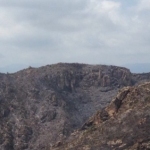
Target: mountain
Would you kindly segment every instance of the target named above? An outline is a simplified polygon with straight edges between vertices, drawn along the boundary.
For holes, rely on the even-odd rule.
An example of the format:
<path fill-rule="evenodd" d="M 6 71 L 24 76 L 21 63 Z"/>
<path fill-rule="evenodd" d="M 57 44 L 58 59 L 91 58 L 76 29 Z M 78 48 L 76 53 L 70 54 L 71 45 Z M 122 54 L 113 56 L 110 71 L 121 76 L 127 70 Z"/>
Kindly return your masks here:
<path fill-rule="evenodd" d="M 60 63 L 59 64 L 49 65 L 38 68 L 33 68 L 31 67 L 12 74 L 0 74 L 0 149 L 3 150 L 48 150 L 55 145 L 59 141 L 63 141 L 68 138 L 71 133 L 81 127 L 86 121 L 91 116 L 97 111 L 108 105 L 111 100 L 122 87 L 137 85 L 146 81 L 150 81 L 150 73 L 140 74 L 133 74 L 127 69 L 122 67 L 101 65 L 74 64 Z"/>
<path fill-rule="evenodd" d="M 56 147 L 52 149 L 59 150 L 96 150 L 149 150 L 150 148 L 150 82 L 148 82 L 134 87 L 126 87 L 120 90 L 115 98 L 111 102 L 108 106 L 99 111 L 93 116 L 83 125 L 81 129 L 72 134 L 69 140 L 62 146 L 60 142 Z"/>

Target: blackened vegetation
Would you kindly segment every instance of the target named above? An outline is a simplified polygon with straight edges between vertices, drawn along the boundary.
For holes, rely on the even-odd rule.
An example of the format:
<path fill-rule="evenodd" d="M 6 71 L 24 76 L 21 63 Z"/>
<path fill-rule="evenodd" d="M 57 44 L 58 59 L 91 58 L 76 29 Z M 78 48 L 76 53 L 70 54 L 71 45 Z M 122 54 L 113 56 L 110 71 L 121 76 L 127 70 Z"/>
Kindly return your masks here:
<path fill-rule="evenodd" d="M 24 150 L 22 149 L 31 150 L 44 150 L 48 149 L 58 142 L 59 143 L 65 139 L 75 130 L 81 127 L 88 118 L 93 115 L 96 111 L 100 110 L 97 114 L 97 119 L 93 125 L 93 121 L 88 123 L 84 128 L 89 128 L 90 126 L 94 126 L 102 122 L 107 122 L 113 114 L 120 111 L 120 107 L 122 104 L 122 100 L 116 99 L 113 109 L 112 114 L 102 108 L 107 105 L 116 94 L 118 90 L 124 86 L 131 86 L 141 82 L 150 80 L 150 74 L 132 74 L 128 69 L 121 67 L 101 65 L 71 64 L 66 64 L 61 63 L 53 65 L 48 65 L 44 67 L 36 68 L 30 67 L 21 71 L 11 74 L 0 74 L 0 149 L 5 150 Z M 145 98 L 144 103 L 148 102 L 150 98 Z M 129 105 L 133 105 L 133 101 L 132 103 Z"/>

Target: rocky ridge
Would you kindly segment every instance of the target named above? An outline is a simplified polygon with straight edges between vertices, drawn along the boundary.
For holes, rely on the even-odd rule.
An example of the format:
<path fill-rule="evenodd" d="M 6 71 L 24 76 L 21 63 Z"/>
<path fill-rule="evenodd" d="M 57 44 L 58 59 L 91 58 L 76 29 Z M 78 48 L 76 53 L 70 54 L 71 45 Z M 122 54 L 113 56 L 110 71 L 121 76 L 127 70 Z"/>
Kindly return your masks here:
<path fill-rule="evenodd" d="M 30 67 L 13 74 L 0 74 L 0 150 L 24 150 L 22 149 L 30 150 L 46 150 L 53 146 L 58 141 L 63 141 L 75 130 L 81 127 L 85 121 L 97 111 L 108 105 L 111 100 L 116 94 L 119 89 L 125 86 L 132 86 L 144 81 L 150 81 L 150 74 L 133 74 L 127 69 L 122 67 L 101 65 L 73 64 L 68 64 L 58 63 L 60 64 L 50 65 L 38 68 L 34 68 Z M 107 114 L 103 119 L 104 121 L 107 117 Z M 82 128 L 86 128 L 85 124 Z"/>

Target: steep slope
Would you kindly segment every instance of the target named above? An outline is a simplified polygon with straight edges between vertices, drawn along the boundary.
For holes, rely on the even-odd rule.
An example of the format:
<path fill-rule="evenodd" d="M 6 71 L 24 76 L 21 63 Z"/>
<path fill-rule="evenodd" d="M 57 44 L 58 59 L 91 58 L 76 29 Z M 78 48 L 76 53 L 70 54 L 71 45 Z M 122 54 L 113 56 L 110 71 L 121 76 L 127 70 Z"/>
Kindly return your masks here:
<path fill-rule="evenodd" d="M 70 138 L 67 143 L 59 148 L 55 148 L 58 150 L 60 149 L 67 150 L 123 150 L 150 150 L 150 82 L 134 87 L 128 87 L 124 88 L 118 92 L 117 96 L 113 99 L 109 105 L 100 111 L 99 111 L 92 117 L 82 126 L 81 131 L 76 132 Z M 51 149 L 55 149 L 54 147 Z"/>
<path fill-rule="evenodd" d="M 66 138 L 74 130 L 78 128 L 92 115 L 98 110 L 106 106 L 115 95 L 120 88 L 124 86 L 133 85 L 146 80 L 150 80 L 150 74 L 131 74 L 129 70 L 125 68 L 113 66 L 97 65 L 75 64 L 64 64 L 60 63 L 55 65 L 49 65 L 44 67 L 36 68 L 29 67 L 28 68 L 13 74 L 0 74 L 0 149 L 5 150 L 24 150 L 22 149 L 31 150 L 45 150 L 53 145 L 56 141 L 60 141 Z"/>

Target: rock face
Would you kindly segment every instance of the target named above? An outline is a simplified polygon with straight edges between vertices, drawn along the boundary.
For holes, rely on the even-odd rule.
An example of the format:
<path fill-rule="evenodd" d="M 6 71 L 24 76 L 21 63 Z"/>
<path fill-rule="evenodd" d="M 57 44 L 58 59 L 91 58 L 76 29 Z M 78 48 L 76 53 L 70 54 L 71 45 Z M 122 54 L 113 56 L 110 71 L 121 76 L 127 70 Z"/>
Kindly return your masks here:
<path fill-rule="evenodd" d="M 82 127 L 82 129 L 88 128 L 82 124 L 98 110 L 107 105 L 116 94 L 118 90 L 124 86 L 131 86 L 141 82 L 150 80 L 150 74 L 132 74 L 128 69 L 114 66 L 97 65 L 75 64 L 66 64 L 58 63 L 60 64 L 50 65 L 38 68 L 28 68 L 13 74 L 0 74 L 0 149 L 3 150 L 43 150 L 49 150 L 57 141 L 61 141 L 65 139 L 76 129 Z M 117 113 L 122 103 L 121 103 L 120 99 L 115 99 L 116 108 L 109 108 L 110 111 L 104 110 L 100 114 L 102 119 L 98 120 L 96 124 L 102 121 L 108 120 L 111 116 L 112 112 L 112 116 Z M 58 146 L 62 144 L 58 142 Z"/>
<path fill-rule="evenodd" d="M 73 134 L 72 135 L 66 144 L 57 147 L 53 147 L 53 149 L 57 150 L 61 149 L 66 150 L 101 150 L 99 149 L 106 150 L 150 150 L 150 82 L 147 82 L 138 86 L 132 87 L 128 87 L 124 88 L 118 92 L 117 96 L 113 99 L 109 105 L 100 111 L 99 111 L 92 117 L 82 126 L 81 130 Z"/>

